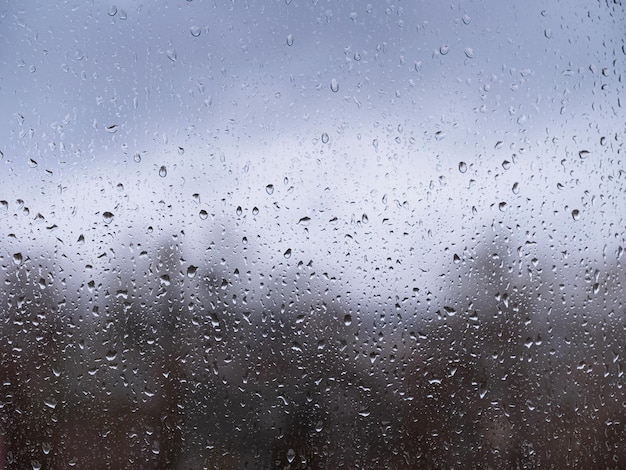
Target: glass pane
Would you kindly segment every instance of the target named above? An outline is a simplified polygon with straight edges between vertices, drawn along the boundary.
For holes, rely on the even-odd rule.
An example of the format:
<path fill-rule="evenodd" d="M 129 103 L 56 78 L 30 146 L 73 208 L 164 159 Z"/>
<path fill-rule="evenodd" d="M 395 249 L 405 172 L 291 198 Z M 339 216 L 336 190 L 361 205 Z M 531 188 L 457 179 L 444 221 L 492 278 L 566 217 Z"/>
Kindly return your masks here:
<path fill-rule="evenodd" d="M 0 460 L 5 468 L 535 468 L 623 468 L 626 464 L 624 353 L 626 334 L 624 295 L 625 197 L 623 92 L 625 14 L 619 2 L 332 2 L 327 0 L 118 2 L 6 2 L 0 9 L 0 100 L 4 125 L 0 127 Z"/>

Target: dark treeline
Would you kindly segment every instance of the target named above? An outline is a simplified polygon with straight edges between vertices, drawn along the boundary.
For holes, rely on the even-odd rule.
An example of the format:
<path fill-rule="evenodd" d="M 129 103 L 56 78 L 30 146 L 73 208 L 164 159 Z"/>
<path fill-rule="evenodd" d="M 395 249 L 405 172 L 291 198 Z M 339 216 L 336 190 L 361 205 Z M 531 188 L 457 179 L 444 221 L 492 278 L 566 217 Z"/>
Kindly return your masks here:
<path fill-rule="evenodd" d="M 530 278 L 504 246 L 495 246 L 451 267 L 445 303 L 426 289 L 416 289 L 414 298 L 386 299 L 375 308 L 351 305 L 308 265 L 300 262 L 288 276 L 266 277 L 263 291 L 258 280 L 248 281 L 244 269 L 194 266 L 185 261 L 177 245 L 164 245 L 156 252 L 105 273 L 69 273 L 47 257 L 4 258 L 0 332 L 0 456 L 7 468 L 332 468 L 619 468 L 626 466 L 626 398 L 623 373 L 625 329 L 621 266 L 617 261 L 601 273 L 584 266 L 578 278 L 588 300 L 575 302 L 557 269 L 548 262 L 529 264 L 535 275 Z"/>

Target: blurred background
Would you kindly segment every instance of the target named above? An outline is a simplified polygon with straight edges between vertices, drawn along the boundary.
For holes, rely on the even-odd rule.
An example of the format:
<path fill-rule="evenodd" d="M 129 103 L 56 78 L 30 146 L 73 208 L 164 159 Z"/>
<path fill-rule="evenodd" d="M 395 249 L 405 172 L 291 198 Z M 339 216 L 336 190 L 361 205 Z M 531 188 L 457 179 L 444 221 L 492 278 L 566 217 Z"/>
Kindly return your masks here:
<path fill-rule="evenodd" d="M 0 279 L 0 468 L 253 468 L 624 468 L 626 464 L 626 400 L 624 372 L 626 333 L 623 254 L 625 245 L 624 80 L 626 15 L 620 1 L 447 2 L 291 0 L 221 1 L 9 2 L 0 2 Z"/>

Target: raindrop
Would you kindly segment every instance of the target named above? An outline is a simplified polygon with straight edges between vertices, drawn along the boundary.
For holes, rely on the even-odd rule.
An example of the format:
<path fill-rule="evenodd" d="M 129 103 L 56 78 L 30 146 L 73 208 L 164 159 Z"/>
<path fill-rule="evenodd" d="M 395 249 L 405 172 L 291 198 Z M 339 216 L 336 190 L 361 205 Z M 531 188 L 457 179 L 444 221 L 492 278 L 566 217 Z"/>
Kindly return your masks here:
<path fill-rule="evenodd" d="M 190 265 L 187 269 L 187 275 L 189 279 L 193 279 L 195 277 L 198 267 L 194 266 L 195 265 Z"/>
<path fill-rule="evenodd" d="M 360 61 L 361 60 L 361 56 L 359 52 L 355 52 L 354 56 L 354 60 L 356 61 Z"/>
<path fill-rule="evenodd" d="M 256 207 L 253 207 L 252 211 L 252 215 L 254 216 L 258 215 L 259 211 L 258 207 L 254 206 Z"/>
<path fill-rule="evenodd" d="M 286 42 L 288 46 L 292 46 L 293 44 L 293 34 L 289 34 L 287 37 Z"/>
<path fill-rule="evenodd" d="M 38 166 L 38 165 L 37 161 L 33 160 L 34 159 L 29 159 L 28 165 L 30 168 L 34 168 Z"/>
<path fill-rule="evenodd" d="M 578 221 L 580 218 L 580 211 L 577 209 L 576 209 L 572 211 L 572 216 L 573 220 Z"/>
<path fill-rule="evenodd" d="M 552 36 L 552 29 L 550 28 L 546 28 L 544 31 L 544 36 L 548 39 L 550 39 Z"/>
<path fill-rule="evenodd" d="M 110 133 L 116 133 L 118 129 L 118 125 L 114 124 L 113 124 L 106 127 L 106 131 Z"/>
<path fill-rule="evenodd" d="M 190 27 L 190 32 L 193 37 L 197 37 L 201 35 L 201 31 L 202 32 L 200 27 L 195 25 Z"/>
<path fill-rule="evenodd" d="M 474 51 L 472 48 L 468 47 L 464 49 L 464 52 L 467 58 L 473 58 L 474 56 Z"/>
<path fill-rule="evenodd" d="M 512 192 L 517 195 L 518 193 L 519 195 L 519 183 L 517 182 L 515 182 L 512 187 Z"/>
<path fill-rule="evenodd" d="M 441 55 L 447 55 L 449 51 L 449 46 L 447 45 L 442 45 L 441 47 L 440 45 L 439 51 Z"/>
<path fill-rule="evenodd" d="M 368 218 L 367 214 L 363 214 L 361 220 L 361 221 L 363 224 L 367 224 L 369 222 L 369 218 Z"/>
<path fill-rule="evenodd" d="M 283 255 L 286 259 L 289 259 L 291 257 L 292 251 L 290 248 L 286 250 Z"/>
<path fill-rule="evenodd" d="M 296 455 L 295 451 L 291 448 L 290 448 L 287 453 L 287 459 L 290 464 L 292 463 L 296 456 Z"/>
<path fill-rule="evenodd" d="M 506 202 L 500 202 L 498 206 L 498 207 L 501 212 L 505 212 L 507 210 L 508 206 Z"/>
<path fill-rule="evenodd" d="M 466 173 L 468 167 L 467 166 L 466 162 L 462 161 L 460 163 L 459 161 L 458 168 L 460 173 Z"/>
<path fill-rule="evenodd" d="M 322 143 L 326 144 L 327 143 L 329 142 L 329 135 L 325 132 L 323 132 L 321 137 Z"/>
<path fill-rule="evenodd" d="M 165 177 L 167 176 L 167 168 L 165 166 L 161 166 L 159 170 L 159 176 L 164 178 Z"/>
<path fill-rule="evenodd" d="M 168 58 L 173 62 L 175 62 L 177 59 L 177 54 L 175 50 L 176 49 L 168 49 L 166 52 Z"/>
<path fill-rule="evenodd" d="M 120 20 L 126 20 L 127 18 L 127 14 L 125 10 L 121 9 L 120 11 L 119 9 L 119 16 Z"/>
<path fill-rule="evenodd" d="M 274 191 L 274 185 L 272 184 L 268 184 L 266 187 L 266 191 L 268 195 L 272 195 Z"/>
<path fill-rule="evenodd" d="M 114 5 L 112 5 L 108 10 L 109 17 L 110 16 L 115 16 L 117 12 L 118 11 L 116 6 Z"/>
<path fill-rule="evenodd" d="M 242 214 L 242 207 L 240 206 L 239 205 L 236 209 L 236 214 L 237 216 L 241 216 Z"/>
<path fill-rule="evenodd" d="M 133 160 L 137 163 L 140 163 L 141 161 L 141 155 L 139 153 L 135 153 L 134 158 L 133 156 Z"/>
<path fill-rule="evenodd" d="M 350 326 L 352 322 L 352 318 L 350 314 L 346 314 L 344 317 L 344 323 L 346 326 Z"/>
<path fill-rule="evenodd" d="M 507 160 L 504 160 L 502 163 L 502 167 L 506 170 L 508 170 L 511 166 L 511 162 Z"/>
<path fill-rule="evenodd" d="M 459 264 L 461 260 L 459 256 L 457 255 L 459 254 L 454 254 L 453 259 L 454 264 Z"/>
<path fill-rule="evenodd" d="M 202 209 L 201 211 L 200 209 L 199 215 L 200 219 L 205 220 L 208 218 L 208 214 L 206 210 Z"/>
<path fill-rule="evenodd" d="M 114 217 L 114 214 L 108 211 L 107 211 L 102 214 L 102 215 L 104 222 L 107 224 L 111 223 Z"/>
<path fill-rule="evenodd" d="M 337 81 L 334 77 L 331 81 L 330 88 L 332 92 L 338 92 L 339 88 L 339 86 Z"/>
<path fill-rule="evenodd" d="M 23 259 L 23 257 L 21 253 L 15 253 L 13 256 L 13 260 L 16 265 L 20 265 L 22 263 Z"/>
<path fill-rule="evenodd" d="M 185 151 L 184 148 L 179 146 L 178 149 L 178 153 L 180 156 L 184 155 Z"/>
<path fill-rule="evenodd" d="M 115 351 L 109 350 L 106 354 L 105 356 L 108 361 L 111 362 L 115 360 L 117 356 L 117 352 Z"/>
<path fill-rule="evenodd" d="M 464 16 L 463 14 L 462 20 L 465 25 L 469 25 L 471 21 L 471 19 L 469 15 L 465 14 Z"/>
<path fill-rule="evenodd" d="M 585 159 L 589 156 L 590 152 L 587 150 L 580 150 L 578 154 L 581 159 Z"/>

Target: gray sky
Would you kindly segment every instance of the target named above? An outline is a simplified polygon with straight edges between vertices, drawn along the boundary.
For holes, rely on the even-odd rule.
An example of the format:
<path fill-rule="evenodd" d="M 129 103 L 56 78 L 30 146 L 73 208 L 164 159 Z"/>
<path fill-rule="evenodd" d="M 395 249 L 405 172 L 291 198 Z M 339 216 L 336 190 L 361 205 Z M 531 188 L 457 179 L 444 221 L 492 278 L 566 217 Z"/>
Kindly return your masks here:
<path fill-rule="evenodd" d="M 4 2 L 0 7 L 0 100 L 4 125 L 0 127 L 0 196 L 9 206 L 0 210 L 0 226 L 5 260 L 18 251 L 58 251 L 76 265 L 106 263 L 98 255 L 123 243 L 158 243 L 184 230 L 184 248 L 190 259 L 207 264 L 226 257 L 232 266 L 242 261 L 243 237 L 248 238 L 247 256 L 257 274 L 277 268 L 288 272 L 299 262 L 312 260 L 366 299 L 374 290 L 384 297 L 411 293 L 413 284 L 440 289 L 442 276 L 452 270 L 454 253 L 467 260 L 498 234 L 509 233 L 511 253 L 523 246 L 522 264 L 540 255 L 546 266 L 566 264 L 561 252 L 574 252 L 600 265 L 624 244 L 624 177 L 621 172 L 623 119 L 620 75 L 624 74 L 624 12 L 600 2 L 362 2 L 336 1 L 209 2 L 180 0 L 167 2 Z M 115 214 L 111 223 L 104 222 L 104 212 Z M 209 254 L 205 247 L 212 242 L 218 246 Z"/>

